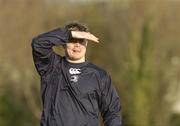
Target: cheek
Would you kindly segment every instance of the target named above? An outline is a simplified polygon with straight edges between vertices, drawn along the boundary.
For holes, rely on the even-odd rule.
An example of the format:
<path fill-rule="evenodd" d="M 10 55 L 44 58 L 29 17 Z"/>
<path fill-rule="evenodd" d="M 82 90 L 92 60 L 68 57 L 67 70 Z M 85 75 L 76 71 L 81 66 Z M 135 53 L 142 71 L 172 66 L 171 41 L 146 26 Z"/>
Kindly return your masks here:
<path fill-rule="evenodd" d="M 71 48 L 75 45 L 73 43 L 66 43 L 66 48 Z"/>
<path fill-rule="evenodd" d="M 74 47 L 70 44 L 67 44 L 66 47 L 66 49 L 72 49 Z"/>
<path fill-rule="evenodd" d="M 72 53 L 71 49 L 69 47 L 66 47 L 64 48 L 65 52 L 66 55 L 71 55 Z"/>
<path fill-rule="evenodd" d="M 82 51 L 84 53 L 86 53 L 86 48 L 83 48 Z"/>
<path fill-rule="evenodd" d="M 68 52 L 72 51 L 73 47 L 74 46 L 67 45 L 65 48 L 66 51 Z"/>
<path fill-rule="evenodd" d="M 67 50 L 66 50 L 68 54 L 68 55 L 72 55 L 73 51 L 71 50 L 73 49 L 67 48 Z"/>

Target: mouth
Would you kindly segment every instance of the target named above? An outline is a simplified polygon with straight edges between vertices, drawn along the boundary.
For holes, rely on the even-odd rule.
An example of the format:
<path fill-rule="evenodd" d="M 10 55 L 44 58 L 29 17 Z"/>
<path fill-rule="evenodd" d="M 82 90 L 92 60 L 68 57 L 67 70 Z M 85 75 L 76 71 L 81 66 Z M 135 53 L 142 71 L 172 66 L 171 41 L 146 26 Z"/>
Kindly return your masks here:
<path fill-rule="evenodd" d="M 82 51 L 79 49 L 73 49 L 72 51 L 76 53 L 80 53 Z"/>

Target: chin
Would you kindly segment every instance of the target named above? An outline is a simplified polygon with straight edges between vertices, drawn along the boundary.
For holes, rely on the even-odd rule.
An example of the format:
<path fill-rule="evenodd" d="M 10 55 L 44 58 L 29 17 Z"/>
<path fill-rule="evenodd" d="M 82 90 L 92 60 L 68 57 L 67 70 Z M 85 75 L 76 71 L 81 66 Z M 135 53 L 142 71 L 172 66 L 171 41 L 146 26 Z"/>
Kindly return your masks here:
<path fill-rule="evenodd" d="M 79 60 L 83 58 L 77 57 L 72 57 L 71 59 L 75 61 L 75 60 Z"/>
<path fill-rule="evenodd" d="M 83 58 L 75 58 L 72 60 L 81 60 Z"/>

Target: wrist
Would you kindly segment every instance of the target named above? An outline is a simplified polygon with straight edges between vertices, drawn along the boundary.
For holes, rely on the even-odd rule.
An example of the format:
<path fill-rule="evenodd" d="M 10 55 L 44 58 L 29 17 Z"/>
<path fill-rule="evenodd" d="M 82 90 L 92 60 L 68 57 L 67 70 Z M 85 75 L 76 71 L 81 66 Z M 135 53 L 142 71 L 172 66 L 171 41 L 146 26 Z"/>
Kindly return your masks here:
<path fill-rule="evenodd" d="M 67 29 L 68 36 L 68 40 L 71 40 L 73 38 L 72 33 L 72 31 Z"/>

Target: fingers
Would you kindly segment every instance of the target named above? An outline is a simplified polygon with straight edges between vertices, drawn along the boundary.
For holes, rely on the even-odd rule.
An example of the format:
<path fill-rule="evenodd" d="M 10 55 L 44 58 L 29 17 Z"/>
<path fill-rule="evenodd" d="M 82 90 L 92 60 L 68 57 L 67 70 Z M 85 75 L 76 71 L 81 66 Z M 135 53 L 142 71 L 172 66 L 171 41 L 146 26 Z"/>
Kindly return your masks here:
<path fill-rule="evenodd" d="M 98 38 L 92 34 L 90 32 L 88 36 L 87 36 L 89 41 L 90 40 L 91 40 L 95 42 L 99 43 L 99 38 Z"/>
<path fill-rule="evenodd" d="M 99 38 L 98 38 L 89 32 L 77 31 L 71 31 L 71 32 L 73 38 L 82 39 L 86 39 L 94 42 L 99 43 Z"/>

